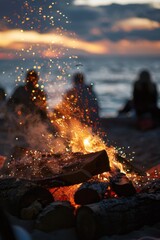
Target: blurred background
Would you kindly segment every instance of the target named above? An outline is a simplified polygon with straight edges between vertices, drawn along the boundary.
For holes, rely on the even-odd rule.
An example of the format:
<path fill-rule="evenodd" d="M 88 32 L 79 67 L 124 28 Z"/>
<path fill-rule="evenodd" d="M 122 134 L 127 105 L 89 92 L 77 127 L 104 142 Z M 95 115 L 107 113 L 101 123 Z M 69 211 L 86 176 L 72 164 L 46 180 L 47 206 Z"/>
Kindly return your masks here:
<path fill-rule="evenodd" d="M 5 87 L 8 99 L 14 89 L 18 85 L 23 84 L 27 69 L 34 68 L 39 72 L 41 82 L 48 94 L 48 102 L 51 109 L 60 101 L 62 95 L 71 85 L 72 74 L 77 71 L 81 71 L 85 74 L 87 83 L 93 83 L 94 89 L 97 94 L 100 107 L 100 115 L 103 117 L 116 116 L 118 110 L 122 107 L 126 100 L 131 97 L 133 83 L 138 77 L 139 72 L 144 69 L 149 69 L 153 80 L 157 83 L 158 89 L 160 92 L 160 0 L 151 1 L 149 0 L 76 0 L 62 1 L 40 0 L 0 0 L 0 86 Z"/>

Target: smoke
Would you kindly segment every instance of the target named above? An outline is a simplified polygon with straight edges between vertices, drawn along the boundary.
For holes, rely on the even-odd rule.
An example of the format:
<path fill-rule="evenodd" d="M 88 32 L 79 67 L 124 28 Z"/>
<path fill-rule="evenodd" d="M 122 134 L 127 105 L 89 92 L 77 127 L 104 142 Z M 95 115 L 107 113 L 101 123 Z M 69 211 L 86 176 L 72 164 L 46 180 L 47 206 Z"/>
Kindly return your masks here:
<path fill-rule="evenodd" d="M 44 152 L 52 153 L 63 152 L 65 151 L 65 147 L 64 140 L 60 137 L 59 137 L 53 124 L 51 124 L 49 117 L 47 120 L 47 118 L 43 120 L 39 114 L 30 113 L 30 114 L 25 115 L 20 111 L 20 107 L 18 106 L 15 111 L 13 114 L 13 112 L 9 114 L 10 137 L 12 147 L 22 147 L 39 151 Z"/>

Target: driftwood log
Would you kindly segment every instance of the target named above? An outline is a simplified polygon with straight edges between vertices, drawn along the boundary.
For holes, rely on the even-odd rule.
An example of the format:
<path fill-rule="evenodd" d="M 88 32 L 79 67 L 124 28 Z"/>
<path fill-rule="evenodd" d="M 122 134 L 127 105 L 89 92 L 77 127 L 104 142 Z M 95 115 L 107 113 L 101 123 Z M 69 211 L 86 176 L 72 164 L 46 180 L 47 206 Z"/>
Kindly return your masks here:
<path fill-rule="evenodd" d="M 76 228 L 80 239 L 86 240 L 90 240 L 97 239 L 104 235 L 121 234 L 126 233 L 139 228 L 145 225 L 152 225 L 160 220 L 160 214 L 159 216 L 160 208 L 160 193 L 141 193 L 134 196 L 126 198 L 118 198 L 106 199 L 100 202 L 80 207 L 77 211 L 76 216 Z"/>
<path fill-rule="evenodd" d="M 37 219 L 36 218 L 35 228 L 42 231 L 47 232 L 51 232 L 55 230 L 66 228 L 70 228 L 74 226 L 75 224 L 74 208 L 71 205 L 68 201 L 64 201 L 62 202 L 58 201 L 53 203 L 52 203 L 45 208 L 43 210 L 39 215 Z"/>
<path fill-rule="evenodd" d="M 54 199 L 51 193 L 46 189 L 34 183 L 30 182 L 25 182 L 27 181 L 12 179 L 13 178 L 9 179 L 1 179 L 0 182 L 0 203 L 7 211 L 16 216 L 20 217 L 24 219 L 31 219 L 36 217 L 37 215 L 41 210 L 42 209 L 49 204 L 54 201 Z"/>
<path fill-rule="evenodd" d="M 109 185 L 109 183 L 103 182 L 99 182 L 95 181 L 97 182 L 89 182 L 83 183 L 75 193 L 74 198 L 75 203 L 79 205 L 84 205 L 94 203 L 101 201 L 104 197 L 106 192 Z"/>

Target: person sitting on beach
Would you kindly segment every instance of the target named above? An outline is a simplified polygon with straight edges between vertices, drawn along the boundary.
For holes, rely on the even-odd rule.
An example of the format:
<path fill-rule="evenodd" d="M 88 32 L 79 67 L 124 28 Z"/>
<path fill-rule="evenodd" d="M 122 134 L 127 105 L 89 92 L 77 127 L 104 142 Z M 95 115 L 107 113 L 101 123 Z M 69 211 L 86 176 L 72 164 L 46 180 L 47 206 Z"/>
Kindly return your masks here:
<path fill-rule="evenodd" d="M 138 80 L 135 81 L 133 89 L 133 102 L 136 115 L 137 116 L 138 126 L 143 129 L 151 128 L 155 126 L 158 122 L 160 119 L 160 110 L 158 107 L 158 95 L 157 88 L 156 84 L 152 81 L 149 71 L 145 70 L 142 70 L 139 75 Z"/>
<path fill-rule="evenodd" d="M 82 123 L 87 125 L 91 127 L 95 130 L 98 127 L 99 123 L 99 109 L 97 97 L 93 89 L 93 85 L 87 85 L 85 82 L 85 78 L 84 74 L 80 72 L 76 72 L 73 76 L 72 79 L 73 87 L 65 93 L 61 106 L 54 110 L 58 113 L 61 113 L 61 111 L 63 115 L 67 115 L 78 120 Z"/>
<path fill-rule="evenodd" d="M 10 110 L 15 111 L 18 109 L 17 106 L 20 106 L 19 111 L 19 113 L 25 114 L 34 113 L 38 114 L 43 118 L 47 117 L 46 116 L 46 110 L 47 104 L 46 100 L 47 96 L 45 92 L 40 88 L 38 83 L 39 77 L 37 72 L 33 69 L 30 70 L 26 72 L 25 85 L 17 87 L 14 92 L 13 94 L 8 101 L 7 105 Z"/>
<path fill-rule="evenodd" d="M 67 92 L 66 96 L 65 97 L 70 103 L 72 107 L 72 110 L 76 116 L 81 122 L 91 126 L 94 126 L 97 122 L 99 119 L 99 108 L 97 98 L 95 93 L 93 89 L 93 85 L 87 85 L 85 82 L 85 78 L 84 74 L 78 72 L 74 74 L 72 79 L 73 83 L 73 88 Z"/>

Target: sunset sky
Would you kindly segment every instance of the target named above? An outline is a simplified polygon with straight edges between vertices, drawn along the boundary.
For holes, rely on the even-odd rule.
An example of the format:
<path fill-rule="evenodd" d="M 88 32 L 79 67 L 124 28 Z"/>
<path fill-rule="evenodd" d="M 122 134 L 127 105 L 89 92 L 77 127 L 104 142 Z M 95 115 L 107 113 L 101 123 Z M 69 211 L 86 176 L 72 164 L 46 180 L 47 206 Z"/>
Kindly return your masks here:
<path fill-rule="evenodd" d="M 113 0 L 75 0 L 55 2 L 50 0 L 42 0 L 44 1 L 32 0 L 25 1 L 19 0 L 0 0 L 1 7 L 0 14 L 0 59 L 28 58 L 39 57 L 49 58 L 91 54 L 110 55 L 160 55 L 160 0 L 151 1 L 143 0 Z"/>

